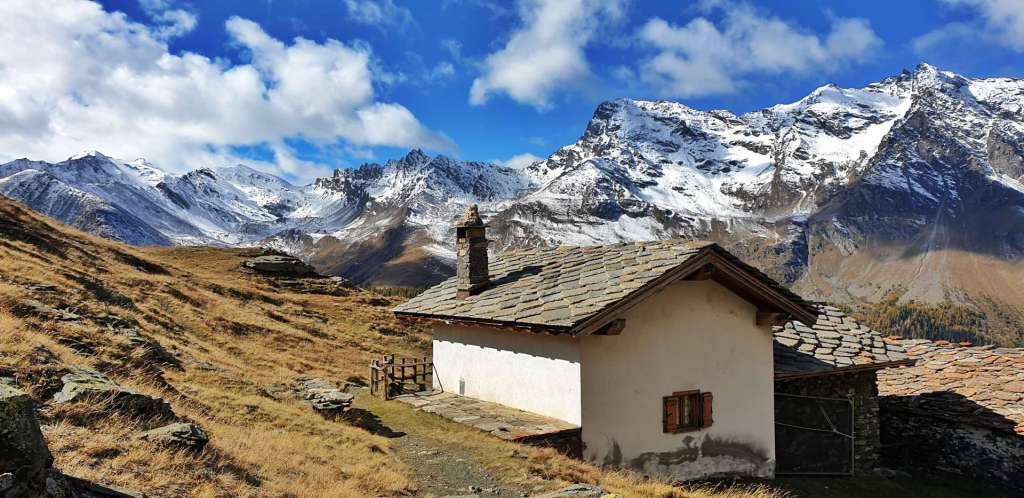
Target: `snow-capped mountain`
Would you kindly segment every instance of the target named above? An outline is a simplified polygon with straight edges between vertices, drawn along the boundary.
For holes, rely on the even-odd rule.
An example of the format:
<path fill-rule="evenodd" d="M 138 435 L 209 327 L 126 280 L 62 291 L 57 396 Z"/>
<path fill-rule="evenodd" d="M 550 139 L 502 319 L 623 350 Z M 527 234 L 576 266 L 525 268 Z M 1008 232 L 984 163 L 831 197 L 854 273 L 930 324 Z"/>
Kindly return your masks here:
<path fill-rule="evenodd" d="M 415 149 L 401 159 L 336 171 L 332 177 L 322 178 L 306 186 L 296 186 L 283 179 L 242 165 L 197 169 L 182 175 L 172 175 L 140 159 L 128 163 L 91 150 L 56 164 L 20 159 L 0 166 L 0 192 L 49 215 L 92 233 L 138 245 L 203 244 L 222 245 L 266 245 L 298 254 L 317 263 L 324 271 L 371 278 L 387 269 L 386 261 L 412 250 L 411 259 L 418 261 L 421 253 L 438 261 L 416 264 L 430 269 L 425 274 L 396 269 L 404 284 L 435 280 L 448 273 L 452 256 L 446 234 L 452 220 L 472 203 L 495 209 L 535 186 L 530 179 L 516 170 L 478 162 L 459 161 L 443 156 L 430 157 Z"/>
<path fill-rule="evenodd" d="M 700 111 L 675 102 L 620 99 L 600 104 L 579 140 L 522 170 L 413 152 L 400 159 L 338 171 L 303 187 L 242 166 L 203 169 L 172 176 L 143 161 L 123 162 L 92 153 L 54 164 L 20 160 L 0 166 L 0 191 L 72 224 L 133 243 L 263 244 L 297 253 L 325 272 L 345 275 L 362 283 L 420 285 L 440 280 L 452 272 L 452 223 L 469 204 L 477 203 L 491 224 L 494 249 L 541 244 L 592 244 L 677 237 L 712 238 L 813 297 L 841 300 L 877 298 L 893 285 L 907 285 L 910 297 L 932 300 L 992 296 L 1013 303 L 1024 303 L 1024 290 L 1017 284 L 1024 275 L 1024 140 L 1024 81 L 1004 78 L 972 79 L 924 65 L 857 90 L 824 85 L 798 101 L 740 115 L 725 111 Z"/>

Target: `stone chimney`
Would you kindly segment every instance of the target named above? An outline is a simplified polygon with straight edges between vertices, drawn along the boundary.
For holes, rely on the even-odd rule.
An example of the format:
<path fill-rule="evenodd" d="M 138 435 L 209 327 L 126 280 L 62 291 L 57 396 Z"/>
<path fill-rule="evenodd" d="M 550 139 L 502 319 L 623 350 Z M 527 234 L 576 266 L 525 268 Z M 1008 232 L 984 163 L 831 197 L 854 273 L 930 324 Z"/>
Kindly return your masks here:
<path fill-rule="evenodd" d="M 464 299 L 474 294 L 487 285 L 489 279 L 488 260 L 488 241 L 485 233 L 486 227 L 478 212 L 478 205 L 472 205 L 467 211 L 465 217 L 456 225 L 457 239 L 457 291 L 456 298 Z"/>

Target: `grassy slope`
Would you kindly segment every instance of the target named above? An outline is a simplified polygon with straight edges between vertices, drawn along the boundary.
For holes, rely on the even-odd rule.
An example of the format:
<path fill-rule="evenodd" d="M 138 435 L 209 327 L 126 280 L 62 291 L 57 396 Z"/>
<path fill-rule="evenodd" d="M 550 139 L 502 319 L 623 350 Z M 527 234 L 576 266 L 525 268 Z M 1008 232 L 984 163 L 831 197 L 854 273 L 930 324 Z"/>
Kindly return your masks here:
<path fill-rule="evenodd" d="M 234 271 L 245 251 L 183 248 L 142 250 L 91 237 L 34 214 L 0 198 L 0 367 L 44 398 L 60 370 L 32 364 L 33 348 L 40 343 L 58 354 L 63 365 L 81 364 L 98 368 L 125 385 L 170 400 L 177 415 L 198 421 L 214 438 L 204 455 L 190 456 L 156 448 L 130 437 L 144 422 L 118 417 L 88 417 L 51 410 L 42 412 L 57 465 L 71 474 L 140 489 L 158 496 L 360 496 L 403 493 L 415 489 L 405 469 L 390 457 L 388 441 L 342 423 L 325 421 L 297 402 L 281 402 L 262 395 L 263 386 L 290 382 L 300 375 L 315 375 L 338 381 L 361 375 L 369 359 L 382 353 L 421 354 L 428 344 L 423 330 L 399 325 L 388 312 L 392 302 L 359 290 L 346 297 L 289 293 L 274 288 L 265 281 Z M 110 314 L 136 324 L 143 334 L 156 340 L 182 362 L 182 369 L 156 367 L 133 350 L 127 340 L 101 323 Z M 28 297 L 58 308 L 70 308 L 87 319 L 77 322 L 48 322 L 18 311 Z M 37 284 L 57 285 L 57 292 L 35 292 L 30 287 Z M 370 330 L 370 323 L 390 328 L 394 336 Z M 214 365 L 216 371 L 196 368 L 201 361 Z"/>
<path fill-rule="evenodd" d="M 246 251 L 202 248 L 138 249 L 89 236 L 35 214 L 0 196 L 0 376 L 13 376 L 43 402 L 59 387 L 59 377 L 67 365 L 93 366 L 125 385 L 169 400 L 178 416 L 198 422 L 211 436 L 211 444 L 200 454 L 171 451 L 134 437 L 148 422 L 90 406 L 46 407 L 40 412 L 57 467 L 72 475 L 140 490 L 156 497 L 279 497 L 348 497 L 418 495 L 417 472 L 397 458 L 396 440 L 377 436 L 344 422 L 324 420 L 298 401 L 276 400 L 262 394 L 265 386 L 293 381 L 299 375 L 319 376 L 338 382 L 365 376 L 367 361 L 385 352 L 420 356 L 429 350 L 427 331 L 396 322 L 389 311 L 395 301 L 359 289 L 342 298 L 280 290 L 269 281 L 235 271 Z M 629 497 L 768 498 L 783 496 L 785 492 L 763 487 L 736 487 L 716 491 L 705 488 L 681 489 L 626 473 L 607 472 L 546 450 L 508 443 L 397 403 L 364 398 L 361 402 L 383 424 L 410 431 L 442 448 L 456 446 L 460 454 L 469 454 L 505 482 L 525 489 L 551 489 L 569 482 L 592 482 Z M 126 339 L 103 324 L 113 315 L 136 324 L 144 335 L 159 342 L 183 365 L 181 369 L 159 366 L 141 356 Z M 36 299 L 56 308 L 69 308 L 86 318 L 77 322 L 48 322 L 19 311 L 25 299 Z M 801 496 L 828 496 L 851 481 L 816 480 L 783 484 Z M 889 491 L 921 489 L 910 483 L 866 484 L 884 495 Z M 56 364 L 38 360 L 37 344 L 57 354 Z M 54 293 L 32 288 L 40 283 L 58 286 Z M 974 496 L 950 489 L 948 496 Z M 840 496 L 869 496 L 858 492 Z M 208 362 L 215 370 L 198 367 Z"/>
<path fill-rule="evenodd" d="M 247 251 L 203 248 L 135 248 L 86 235 L 0 198 L 0 376 L 13 376 L 42 402 L 52 396 L 67 365 L 94 366 L 122 384 L 168 400 L 178 416 L 198 422 L 211 436 L 211 443 L 199 455 L 173 451 L 133 438 L 148 422 L 88 406 L 45 407 L 40 416 L 58 467 L 71 475 L 141 490 L 153 496 L 215 496 L 362 497 L 418 494 L 414 471 L 396 458 L 392 441 L 341 421 L 327 421 L 298 401 L 279 401 L 262 394 L 265 386 L 290 382 L 300 375 L 319 376 L 338 382 L 365 377 L 368 361 L 384 352 L 420 356 L 429 350 L 427 331 L 395 321 L 389 310 L 397 301 L 354 288 L 345 298 L 290 292 L 275 287 L 270 281 L 236 271 Z M 602 483 L 629 496 L 712 496 L 698 491 L 687 492 L 625 474 L 607 473 L 548 451 L 513 445 L 395 403 L 370 402 L 382 418 L 409 424 L 440 444 L 459 445 L 508 482 L 545 490 L 578 480 Z M 104 325 L 113 315 L 138 326 L 142 334 L 157 341 L 181 363 L 181 369 L 157 365 L 141 356 L 123 336 Z M 70 309 L 85 318 L 76 322 L 45 321 L 23 311 L 25 299 L 37 299 L 54 308 Z M 57 364 L 38 361 L 37 345 L 43 345 L 58 355 Z M 729 491 L 714 496 L 775 496 L 769 491 Z M 57 286 L 54 292 L 39 291 L 39 284 Z M 527 457 L 512 457 L 511 447 Z"/>

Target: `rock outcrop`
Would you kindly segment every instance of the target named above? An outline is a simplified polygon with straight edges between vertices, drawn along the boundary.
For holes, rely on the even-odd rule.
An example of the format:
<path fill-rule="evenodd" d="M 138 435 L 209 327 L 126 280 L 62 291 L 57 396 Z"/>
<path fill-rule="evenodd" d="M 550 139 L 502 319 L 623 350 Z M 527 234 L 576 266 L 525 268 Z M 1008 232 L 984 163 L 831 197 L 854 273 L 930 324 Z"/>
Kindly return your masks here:
<path fill-rule="evenodd" d="M 52 402 L 56 404 L 83 402 L 109 402 L 113 408 L 132 415 L 154 420 L 172 421 L 175 416 L 169 404 L 164 400 L 139 393 L 116 383 L 97 371 L 82 367 L 72 367 L 70 373 L 62 376 L 63 388 L 53 397 Z"/>
<path fill-rule="evenodd" d="M 0 498 L 145 498 L 144 494 L 130 490 L 100 485 L 62 474 L 59 470 L 52 468 L 53 459 L 42 433 L 34 408 L 34 402 L 30 396 L 11 386 L 0 383 Z"/>
<path fill-rule="evenodd" d="M 269 386 L 264 389 L 265 394 L 275 399 L 281 399 L 296 397 L 305 401 L 310 407 L 326 416 L 334 416 L 346 414 L 351 410 L 351 405 L 356 395 L 348 392 L 348 385 L 340 388 L 335 384 L 325 379 L 317 378 L 300 377 L 292 385 L 278 384 Z"/>
<path fill-rule="evenodd" d="M 308 402 L 312 408 L 320 412 L 334 414 L 342 414 L 348 411 L 355 396 L 339 388 L 332 382 L 317 378 L 300 378 L 296 383 L 296 390 L 302 398 Z"/>
<path fill-rule="evenodd" d="M 34 403 L 30 396 L 21 391 L 0 383 L 0 498 L 27 498 L 45 495 L 46 487 L 47 471 L 53 460 L 42 434 L 34 410 Z"/>
<path fill-rule="evenodd" d="M 317 272 L 309 265 L 294 256 L 273 254 L 258 256 L 244 261 L 240 264 L 243 268 L 266 276 L 305 277 L 314 277 L 318 276 Z"/>

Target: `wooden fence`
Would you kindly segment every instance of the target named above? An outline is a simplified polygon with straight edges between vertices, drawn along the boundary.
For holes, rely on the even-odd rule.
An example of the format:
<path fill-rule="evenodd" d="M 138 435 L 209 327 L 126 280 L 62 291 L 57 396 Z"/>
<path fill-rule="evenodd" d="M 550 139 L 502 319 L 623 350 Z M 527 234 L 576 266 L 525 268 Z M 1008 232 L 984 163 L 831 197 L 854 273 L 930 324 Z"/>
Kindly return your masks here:
<path fill-rule="evenodd" d="M 371 394 L 386 399 L 390 399 L 398 395 L 413 392 L 427 391 L 433 384 L 433 370 L 432 361 L 426 357 L 421 359 L 409 358 L 397 358 L 393 355 L 383 355 L 381 359 L 372 361 L 370 365 L 370 386 Z"/>

